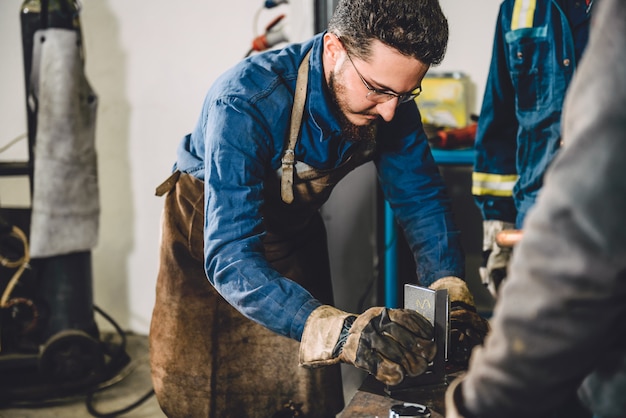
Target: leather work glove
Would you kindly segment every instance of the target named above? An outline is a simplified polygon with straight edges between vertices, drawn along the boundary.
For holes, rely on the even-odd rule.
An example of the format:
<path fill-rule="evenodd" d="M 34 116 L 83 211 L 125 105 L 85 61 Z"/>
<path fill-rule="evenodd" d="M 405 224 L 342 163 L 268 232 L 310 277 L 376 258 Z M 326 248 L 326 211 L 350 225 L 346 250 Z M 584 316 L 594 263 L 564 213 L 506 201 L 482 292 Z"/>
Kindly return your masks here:
<path fill-rule="evenodd" d="M 350 314 L 328 305 L 323 305 L 314 310 L 306 322 L 300 346 L 300 365 L 307 367 L 318 367 L 344 362 L 365 370 L 387 385 L 397 385 L 407 376 L 414 377 L 425 372 L 436 353 L 436 345 L 434 341 L 434 329 L 428 320 L 415 311 L 407 309 L 389 309 L 382 307 L 370 308 L 360 315 Z"/>
<path fill-rule="evenodd" d="M 511 255 L 512 249 L 509 247 L 502 247 L 497 244 L 496 237 L 502 230 L 514 229 L 514 224 L 509 222 L 494 220 L 483 221 L 483 263 L 479 270 L 480 277 L 482 282 L 494 298 L 496 298 L 501 284 L 507 276 L 507 269 Z"/>
<path fill-rule="evenodd" d="M 482 345 L 486 336 L 490 329 L 488 321 L 480 316 L 476 310 L 473 297 L 464 281 L 456 277 L 450 276 L 439 279 L 432 284 L 429 288 L 433 290 L 447 289 L 450 303 L 450 329 L 448 355 L 448 364 L 455 369 L 466 369 L 468 364 L 472 349 L 478 345 Z"/>

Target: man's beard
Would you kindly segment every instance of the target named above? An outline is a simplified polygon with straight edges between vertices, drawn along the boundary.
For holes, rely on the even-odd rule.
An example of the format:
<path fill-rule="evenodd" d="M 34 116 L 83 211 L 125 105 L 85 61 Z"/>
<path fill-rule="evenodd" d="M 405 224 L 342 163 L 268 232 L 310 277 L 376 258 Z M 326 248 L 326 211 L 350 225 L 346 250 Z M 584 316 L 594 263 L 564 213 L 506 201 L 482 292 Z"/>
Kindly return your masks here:
<path fill-rule="evenodd" d="M 347 107 L 343 101 L 339 99 L 340 94 L 345 92 L 345 87 L 340 83 L 336 82 L 335 72 L 331 72 L 328 84 L 328 88 L 331 100 L 331 111 L 337 119 L 340 126 L 343 138 L 349 141 L 355 142 L 362 141 L 374 141 L 375 139 L 378 119 L 366 125 L 356 125 L 349 121 L 342 109 Z"/>

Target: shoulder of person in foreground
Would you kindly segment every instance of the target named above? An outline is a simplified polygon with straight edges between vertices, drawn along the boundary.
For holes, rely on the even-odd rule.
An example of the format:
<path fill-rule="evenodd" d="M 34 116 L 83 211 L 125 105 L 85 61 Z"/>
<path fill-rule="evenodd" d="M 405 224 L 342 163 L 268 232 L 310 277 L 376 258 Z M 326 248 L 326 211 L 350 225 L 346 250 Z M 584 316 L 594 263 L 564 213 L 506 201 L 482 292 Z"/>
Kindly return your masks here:
<path fill-rule="evenodd" d="M 514 256 L 509 280 L 494 312 L 492 333 L 487 339 L 485 348 L 475 352 L 467 375 L 452 384 L 446 394 L 447 417 L 470 417 L 525 416 L 546 412 L 574 391 L 590 371 L 600 366 L 615 344 L 615 318 L 625 316 L 621 301 L 626 295 L 623 277 L 626 265 L 626 226 L 621 220 L 626 210 L 626 140 L 626 68 L 620 64 L 626 61 L 626 5 L 620 0 L 603 0 L 597 9 L 588 49 L 568 94 L 564 116 L 564 148 L 548 171 L 544 190 L 525 224 L 525 235 Z M 590 400 L 593 412 L 615 407 L 618 399 L 608 399 L 608 405 Z"/>

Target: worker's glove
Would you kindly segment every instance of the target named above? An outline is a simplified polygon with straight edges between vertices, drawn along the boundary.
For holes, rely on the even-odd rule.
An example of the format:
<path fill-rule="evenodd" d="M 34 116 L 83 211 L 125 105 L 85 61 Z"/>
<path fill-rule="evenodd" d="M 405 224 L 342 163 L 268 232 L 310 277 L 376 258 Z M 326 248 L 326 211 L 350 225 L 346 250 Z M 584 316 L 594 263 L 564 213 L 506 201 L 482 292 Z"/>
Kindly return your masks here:
<path fill-rule="evenodd" d="M 434 329 L 430 322 L 414 310 L 404 309 L 389 309 L 382 307 L 372 307 L 359 316 L 347 313 L 328 305 L 324 305 L 314 310 L 306 322 L 300 346 L 300 364 L 306 367 L 316 367 L 344 362 L 365 370 L 387 385 L 397 385 L 407 376 L 414 377 L 425 372 L 436 353 L 436 345 L 434 341 Z"/>
<path fill-rule="evenodd" d="M 448 364 L 455 369 L 466 369 L 468 364 L 472 349 L 476 346 L 482 344 L 489 330 L 489 323 L 477 313 L 473 297 L 464 281 L 460 278 L 449 276 L 440 279 L 434 282 L 429 288 L 433 290 L 447 289 L 450 303 L 450 329 L 448 355 Z"/>
<path fill-rule="evenodd" d="M 511 255 L 512 249 L 507 247 L 500 247 L 496 242 L 496 237 L 499 232 L 509 229 L 514 229 L 514 224 L 509 222 L 494 220 L 483 221 L 483 262 L 481 267 L 479 267 L 479 272 L 482 282 L 494 298 L 496 298 L 501 284 L 506 277 L 507 273 L 507 269 Z"/>

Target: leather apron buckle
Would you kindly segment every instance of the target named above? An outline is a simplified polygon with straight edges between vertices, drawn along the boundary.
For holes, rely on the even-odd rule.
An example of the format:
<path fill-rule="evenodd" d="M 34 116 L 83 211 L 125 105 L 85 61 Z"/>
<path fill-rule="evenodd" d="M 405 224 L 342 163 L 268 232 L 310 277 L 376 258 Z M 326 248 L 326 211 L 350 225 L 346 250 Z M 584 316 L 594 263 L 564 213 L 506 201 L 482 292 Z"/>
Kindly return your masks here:
<path fill-rule="evenodd" d="M 295 154 L 293 150 L 287 149 L 282 158 L 281 196 L 281 197 L 284 202 L 289 204 L 293 202 L 294 198 L 293 186 L 294 180 L 294 174 Z"/>

